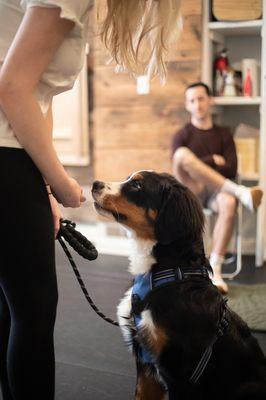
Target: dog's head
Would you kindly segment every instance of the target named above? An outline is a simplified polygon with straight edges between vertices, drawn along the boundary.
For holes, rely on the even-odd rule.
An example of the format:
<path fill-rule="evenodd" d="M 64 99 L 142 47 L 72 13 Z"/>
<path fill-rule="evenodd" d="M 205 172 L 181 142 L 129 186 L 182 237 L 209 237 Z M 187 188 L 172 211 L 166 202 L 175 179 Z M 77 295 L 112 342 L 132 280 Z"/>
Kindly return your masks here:
<path fill-rule="evenodd" d="M 203 212 L 200 204 L 197 199 L 190 190 L 177 181 L 174 177 L 165 173 L 157 173 L 150 171 L 141 171 L 132 174 L 126 181 L 109 183 L 97 181 L 93 183 L 92 194 L 95 201 L 95 207 L 98 213 L 115 220 L 134 231 L 138 238 L 153 240 L 163 245 L 167 245 L 173 242 L 177 242 L 186 244 L 201 240 L 204 222 Z"/>

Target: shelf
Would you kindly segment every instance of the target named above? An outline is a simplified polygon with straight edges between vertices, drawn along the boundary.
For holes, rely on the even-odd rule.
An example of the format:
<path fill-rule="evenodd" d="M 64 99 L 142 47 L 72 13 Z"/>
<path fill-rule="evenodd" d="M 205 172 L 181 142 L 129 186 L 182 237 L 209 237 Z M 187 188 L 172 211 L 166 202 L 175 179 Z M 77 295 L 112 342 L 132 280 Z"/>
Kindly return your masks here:
<path fill-rule="evenodd" d="M 259 179 L 259 174 L 257 173 L 251 173 L 253 174 L 249 173 L 251 174 L 240 174 L 240 177 L 241 181 L 258 181 Z"/>
<path fill-rule="evenodd" d="M 220 96 L 222 97 L 214 97 L 214 104 L 217 105 L 260 105 L 261 101 L 261 97 L 246 97 L 242 96 L 234 97 L 224 97 Z"/>
<path fill-rule="evenodd" d="M 225 36 L 249 35 L 258 35 L 261 33 L 262 25 L 262 20 L 255 20 L 253 21 L 230 22 L 209 22 L 208 24 L 208 28 L 213 31 L 215 31 Z"/>

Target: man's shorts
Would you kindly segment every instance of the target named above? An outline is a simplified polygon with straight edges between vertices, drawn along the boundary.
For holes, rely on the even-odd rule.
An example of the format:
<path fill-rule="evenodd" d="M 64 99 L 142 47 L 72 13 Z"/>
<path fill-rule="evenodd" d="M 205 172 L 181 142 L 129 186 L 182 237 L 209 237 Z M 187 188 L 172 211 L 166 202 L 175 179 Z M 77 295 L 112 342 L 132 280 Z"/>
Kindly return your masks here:
<path fill-rule="evenodd" d="M 207 187 L 204 187 L 203 191 L 199 194 L 197 196 L 201 203 L 203 207 L 203 208 L 207 208 L 213 210 L 213 211 L 217 211 L 215 206 L 216 204 L 216 198 L 219 192 L 218 190 L 216 191 L 214 191 Z"/>

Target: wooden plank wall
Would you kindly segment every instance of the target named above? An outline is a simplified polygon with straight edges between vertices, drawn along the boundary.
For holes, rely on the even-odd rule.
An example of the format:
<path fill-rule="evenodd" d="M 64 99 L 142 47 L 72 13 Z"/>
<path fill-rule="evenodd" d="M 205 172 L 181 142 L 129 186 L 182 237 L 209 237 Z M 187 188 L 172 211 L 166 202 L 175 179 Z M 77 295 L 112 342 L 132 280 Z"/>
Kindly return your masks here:
<path fill-rule="evenodd" d="M 168 78 L 165 86 L 161 86 L 158 79 L 152 81 L 150 95 L 136 95 L 136 82 L 126 74 L 122 73 L 116 74 L 113 66 L 107 65 L 108 55 L 99 39 L 95 39 L 92 54 L 94 65 L 94 80 L 93 139 L 93 156 L 94 178 L 105 180 L 124 180 L 131 172 L 142 169 L 153 169 L 157 171 L 171 171 L 170 152 L 171 138 L 174 132 L 186 122 L 187 116 L 184 109 L 183 98 L 184 89 L 187 85 L 200 78 L 201 48 L 201 30 L 202 8 L 201 0 L 182 0 L 183 32 L 178 42 L 171 48 Z"/>

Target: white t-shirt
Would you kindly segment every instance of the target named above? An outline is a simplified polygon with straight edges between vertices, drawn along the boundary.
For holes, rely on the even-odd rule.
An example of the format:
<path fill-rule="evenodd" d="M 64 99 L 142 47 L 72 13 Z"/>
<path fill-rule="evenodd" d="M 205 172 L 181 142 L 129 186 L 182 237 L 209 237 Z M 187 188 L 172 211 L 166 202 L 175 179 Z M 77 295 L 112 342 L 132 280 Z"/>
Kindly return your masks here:
<path fill-rule="evenodd" d="M 82 68 L 85 57 L 85 49 L 87 37 L 88 22 L 89 10 L 92 0 L 0 0 L 0 69 L 10 46 L 28 7 L 40 6 L 41 7 L 57 7 L 61 8 L 60 17 L 74 21 L 75 25 L 63 42 L 40 80 L 35 94 L 44 115 L 47 113 L 53 97 L 55 95 L 72 88 L 76 78 Z M 22 148 L 16 137 L 0 106 L 0 147 Z"/>

